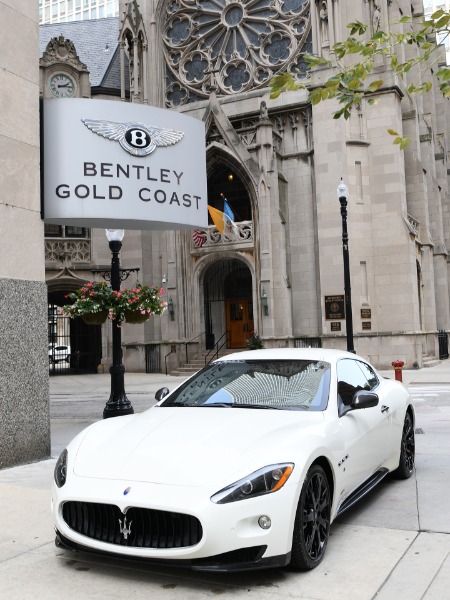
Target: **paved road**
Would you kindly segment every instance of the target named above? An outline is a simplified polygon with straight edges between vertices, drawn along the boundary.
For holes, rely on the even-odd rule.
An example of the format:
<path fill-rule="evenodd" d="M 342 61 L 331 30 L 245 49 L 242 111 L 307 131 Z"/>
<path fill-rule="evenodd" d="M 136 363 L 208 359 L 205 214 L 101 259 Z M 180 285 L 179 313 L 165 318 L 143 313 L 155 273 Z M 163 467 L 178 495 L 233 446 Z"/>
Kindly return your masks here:
<path fill-rule="evenodd" d="M 146 567 L 122 561 L 89 558 L 57 549 L 53 544 L 52 522 L 49 507 L 49 490 L 55 459 L 0 472 L 0 495 L 2 510 L 0 557 L 1 597 L 22 600 L 98 599 L 199 600 L 218 598 L 270 600 L 287 599 L 322 600 L 443 600 L 449 597 L 450 573 L 450 364 L 432 373 L 411 372 L 406 378 L 414 399 L 417 415 L 417 455 L 415 476 L 404 483 L 388 479 L 366 499 L 333 523 L 327 554 L 322 564 L 314 571 L 300 574 L 282 570 L 230 575 L 206 574 L 163 568 Z M 52 454 L 55 458 L 70 438 L 84 426 L 100 418 L 108 395 L 109 377 L 93 375 L 51 378 Z M 127 393 L 137 413 L 152 404 L 155 391 L 164 385 L 172 388 L 182 380 L 151 375 L 126 374 Z"/>

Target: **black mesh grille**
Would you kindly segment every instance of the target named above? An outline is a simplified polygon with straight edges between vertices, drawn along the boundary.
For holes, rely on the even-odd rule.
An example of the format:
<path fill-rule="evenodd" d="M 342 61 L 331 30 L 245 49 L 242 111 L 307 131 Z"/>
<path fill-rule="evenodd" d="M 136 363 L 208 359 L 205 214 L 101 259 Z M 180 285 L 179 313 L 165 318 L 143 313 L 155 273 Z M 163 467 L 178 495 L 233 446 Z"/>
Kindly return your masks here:
<path fill-rule="evenodd" d="M 181 548 L 195 545 L 202 539 L 202 529 L 200 521 L 195 517 L 185 514 L 134 507 L 130 507 L 125 516 L 117 506 L 105 504 L 78 502 L 70 501 L 63 504 L 63 519 L 71 529 L 80 534 L 93 539 L 111 544 L 141 548 Z"/>

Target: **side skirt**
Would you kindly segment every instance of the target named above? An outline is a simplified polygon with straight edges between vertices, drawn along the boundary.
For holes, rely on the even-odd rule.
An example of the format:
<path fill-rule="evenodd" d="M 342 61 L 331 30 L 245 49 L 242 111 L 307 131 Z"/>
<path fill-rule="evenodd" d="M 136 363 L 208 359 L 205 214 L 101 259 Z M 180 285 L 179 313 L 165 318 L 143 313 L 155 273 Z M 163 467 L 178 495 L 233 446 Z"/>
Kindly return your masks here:
<path fill-rule="evenodd" d="M 353 492 L 344 501 L 339 507 L 336 516 L 340 516 L 344 512 L 351 507 L 362 498 L 367 494 L 379 483 L 387 476 L 390 470 L 383 468 L 376 472 Z"/>

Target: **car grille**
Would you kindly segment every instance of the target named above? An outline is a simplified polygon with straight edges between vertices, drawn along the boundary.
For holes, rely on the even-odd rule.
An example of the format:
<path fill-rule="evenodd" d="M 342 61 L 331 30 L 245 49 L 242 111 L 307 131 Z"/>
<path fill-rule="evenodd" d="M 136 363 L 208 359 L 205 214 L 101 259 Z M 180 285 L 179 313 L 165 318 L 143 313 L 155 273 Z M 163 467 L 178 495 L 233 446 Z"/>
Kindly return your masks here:
<path fill-rule="evenodd" d="M 62 510 L 64 522 L 74 531 L 89 538 L 115 545 L 142 548 L 180 548 L 196 545 L 202 538 L 202 527 L 200 521 L 195 517 L 180 513 L 134 507 L 129 507 L 125 516 L 117 506 L 105 504 L 69 501 L 64 503 Z"/>

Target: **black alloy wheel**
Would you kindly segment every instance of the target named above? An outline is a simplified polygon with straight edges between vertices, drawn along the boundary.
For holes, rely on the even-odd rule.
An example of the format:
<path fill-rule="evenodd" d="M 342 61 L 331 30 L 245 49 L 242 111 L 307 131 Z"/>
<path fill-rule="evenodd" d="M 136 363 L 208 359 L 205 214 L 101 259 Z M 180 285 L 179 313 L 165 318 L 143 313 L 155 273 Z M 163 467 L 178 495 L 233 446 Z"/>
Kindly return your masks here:
<path fill-rule="evenodd" d="M 290 567 L 295 570 L 309 570 L 315 568 L 323 559 L 329 536 L 331 503 L 329 482 L 323 468 L 319 465 L 313 465 L 306 476 L 300 496 L 294 527 Z"/>
<path fill-rule="evenodd" d="M 398 468 L 393 473 L 397 479 L 408 479 L 413 474 L 415 463 L 415 436 L 413 419 L 409 411 L 405 416 L 404 424 L 402 433 L 400 459 Z"/>

